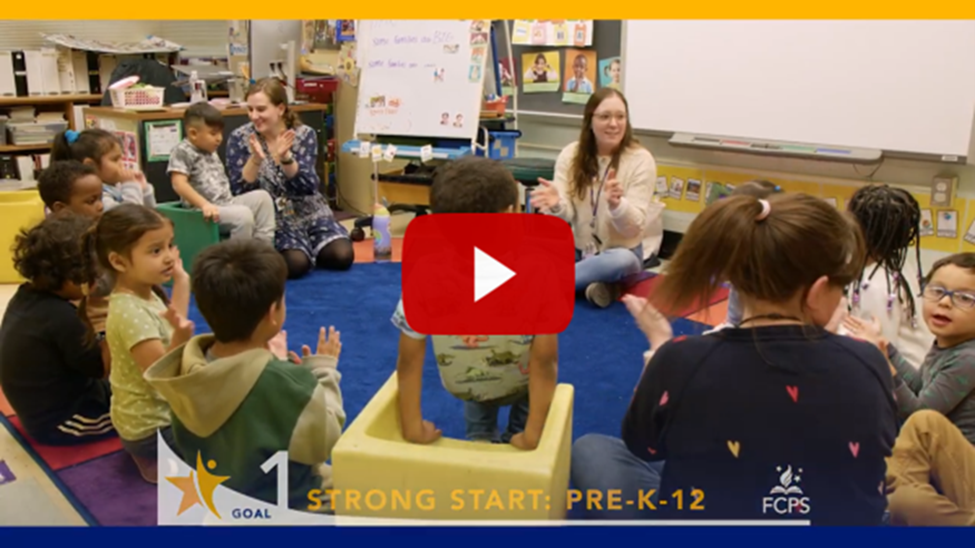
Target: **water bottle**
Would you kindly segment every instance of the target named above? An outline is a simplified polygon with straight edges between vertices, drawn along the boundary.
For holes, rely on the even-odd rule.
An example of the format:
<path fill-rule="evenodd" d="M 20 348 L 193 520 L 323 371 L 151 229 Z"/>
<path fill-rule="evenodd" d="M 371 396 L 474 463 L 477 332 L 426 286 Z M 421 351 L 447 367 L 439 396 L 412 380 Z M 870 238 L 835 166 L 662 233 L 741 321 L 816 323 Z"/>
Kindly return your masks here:
<path fill-rule="evenodd" d="M 390 212 L 383 206 L 377 203 L 374 207 L 374 212 L 372 222 L 372 228 L 374 243 L 374 259 L 376 263 L 389 262 L 392 257 L 392 250 L 390 233 L 389 229 L 390 219 Z"/>

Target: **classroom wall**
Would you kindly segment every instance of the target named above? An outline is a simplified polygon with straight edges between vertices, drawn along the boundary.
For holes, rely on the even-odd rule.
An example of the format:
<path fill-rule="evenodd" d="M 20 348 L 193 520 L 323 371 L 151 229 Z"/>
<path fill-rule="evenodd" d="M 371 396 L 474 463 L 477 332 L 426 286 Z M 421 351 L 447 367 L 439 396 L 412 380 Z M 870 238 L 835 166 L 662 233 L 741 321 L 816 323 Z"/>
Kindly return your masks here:
<path fill-rule="evenodd" d="M 666 231 L 684 232 L 696 213 L 704 207 L 703 188 L 707 181 L 734 183 L 757 177 L 768 179 L 780 184 L 788 191 L 800 191 L 837 199 L 838 204 L 843 208 L 845 199 L 859 186 L 871 182 L 882 182 L 904 187 L 915 195 L 923 209 L 928 207 L 931 181 L 937 174 L 954 173 L 960 179 L 953 208 L 958 214 L 957 236 L 953 238 L 930 236 L 922 238 L 922 268 L 927 270 L 935 260 L 950 253 L 962 251 L 975 251 L 975 245 L 963 240 L 964 235 L 975 218 L 975 166 L 960 166 L 902 160 L 887 159 L 879 166 L 856 166 L 840 163 L 796 159 L 772 158 L 742 154 L 671 147 L 665 138 L 637 132 L 637 138 L 653 153 L 658 165 L 658 176 L 678 177 L 684 180 L 696 179 L 702 182 L 701 198 L 697 201 L 667 197 L 664 222 Z M 563 146 L 577 139 L 581 122 L 579 118 L 521 115 L 518 120 L 522 135 L 518 147 L 518 155 L 555 158 Z"/>

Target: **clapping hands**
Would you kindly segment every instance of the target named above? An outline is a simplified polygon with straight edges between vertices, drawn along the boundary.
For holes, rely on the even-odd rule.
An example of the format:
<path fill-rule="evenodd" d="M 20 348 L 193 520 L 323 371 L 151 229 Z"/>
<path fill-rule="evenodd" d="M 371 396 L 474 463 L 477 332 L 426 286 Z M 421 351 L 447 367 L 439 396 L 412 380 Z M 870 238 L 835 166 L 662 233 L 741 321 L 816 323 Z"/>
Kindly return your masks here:
<path fill-rule="evenodd" d="M 334 326 L 329 326 L 327 333 L 325 327 L 320 328 L 318 344 L 314 355 L 325 356 L 330 356 L 337 359 L 341 352 L 340 332 L 335 329 Z M 289 351 L 288 355 L 292 361 L 298 364 L 302 364 L 302 357 L 307 358 L 313 355 L 309 346 L 303 344 L 301 358 L 295 351 Z"/>
<path fill-rule="evenodd" d="M 560 200 L 558 189 L 554 187 L 552 182 L 546 179 L 538 178 L 539 186 L 530 192 L 530 203 L 533 208 L 546 212 L 557 206 Z"/>
<path fill-rule="evenodd" d="M 280 162 L 290 151 L 295 139 L 295 130 L 288 130 L 277 138 L 271 148 L 272 155 L 275 162 Z"/>
<path fill-rule="evenodd" d="M 624 194 L 622 185 L 617 179 L 615 169 L 610 169 L 607 175 L 604 191 L 606 194 L 608 206 L 611 210 L 615 210 L 620 204 Z"/>

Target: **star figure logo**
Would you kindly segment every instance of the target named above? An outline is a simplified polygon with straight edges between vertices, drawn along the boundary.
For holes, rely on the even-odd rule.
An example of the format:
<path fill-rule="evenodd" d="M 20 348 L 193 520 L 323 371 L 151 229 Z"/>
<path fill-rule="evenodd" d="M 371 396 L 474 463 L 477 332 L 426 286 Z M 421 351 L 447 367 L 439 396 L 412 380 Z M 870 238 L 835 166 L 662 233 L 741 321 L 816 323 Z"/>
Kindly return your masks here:
<path fill-rule="evenodd" d="M 216 468 L 217 463 L 213 460 L 209 460 L 204 467 L 201 455 L 198 451 L 195 473 L 191 470 L 188 476 L 170 477 L 165 478 L 183 493 L 177 516 L 196 505 L 204 506 L 210 510 L 217 518 L 222 519 L 215 507 L 213 501 L 213 493 L 217 486 L 228 480 L 231 476 L 217 476 L 209 471 Z"/>

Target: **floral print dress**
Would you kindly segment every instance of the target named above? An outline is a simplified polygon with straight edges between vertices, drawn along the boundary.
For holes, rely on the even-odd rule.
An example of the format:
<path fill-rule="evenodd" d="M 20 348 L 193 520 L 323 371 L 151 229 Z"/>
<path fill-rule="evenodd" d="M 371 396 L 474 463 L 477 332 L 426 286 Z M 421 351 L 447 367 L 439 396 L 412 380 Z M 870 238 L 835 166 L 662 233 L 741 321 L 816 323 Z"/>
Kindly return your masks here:
<path fill-rule="evenodd" d="M 274 162 L 267 144 L 258 133 L 257 137 L 266 158 L 259 169 L 257 184 L 271 195 L 275 202 L 277 226 L 275 244 L 278 251 L 299 250 L 305 253 L 312 262 L 326 245 L 340 238 L 348 238 L 348 232 L 335 220 L 334 215 L 320 189 L 320 179 L 315 169 L 317 161 L 318 142 L 316 132 L 306 124 L 294 128 L 295 138 L 291 150 L 299 169 L 294 178 L 288 179 L 281 167 Z M 238 195 L 254 188 L 243 180 L 242 172 L 251 155 L 249 145 L 250 135 L 257 133 L 251 122 L 231 132 L 227 146 L 227 168 L 233 194 Z"/>

